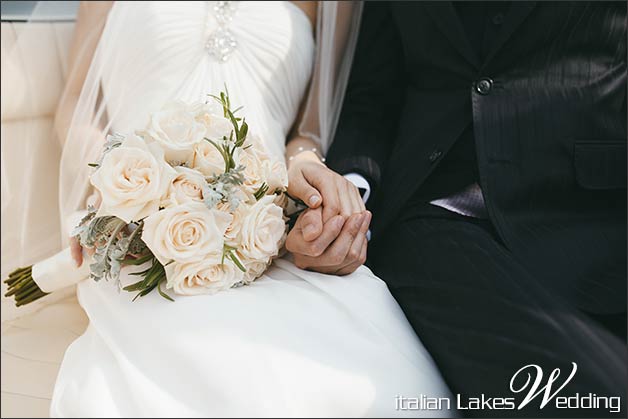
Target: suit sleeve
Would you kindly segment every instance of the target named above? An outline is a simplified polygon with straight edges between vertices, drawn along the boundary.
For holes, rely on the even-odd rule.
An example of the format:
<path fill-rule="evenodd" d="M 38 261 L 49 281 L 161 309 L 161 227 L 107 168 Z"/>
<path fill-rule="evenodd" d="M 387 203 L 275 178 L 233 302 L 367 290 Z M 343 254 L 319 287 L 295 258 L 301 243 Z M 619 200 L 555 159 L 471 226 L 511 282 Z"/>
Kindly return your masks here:
<path fill-rule="evenodd" d="M 365 176 L 375 192 L 378 188 L 382 173 L 396 137 L 396 130 L 403 97 L 403 50 L 397 28 L 392 18 L 390 7 L 386 2 L 365 2 L 360 31 L 342 110 L 333 143 L 327 154 L 327 164 L 334 170 L 342 174 L 353 172 Z"/>

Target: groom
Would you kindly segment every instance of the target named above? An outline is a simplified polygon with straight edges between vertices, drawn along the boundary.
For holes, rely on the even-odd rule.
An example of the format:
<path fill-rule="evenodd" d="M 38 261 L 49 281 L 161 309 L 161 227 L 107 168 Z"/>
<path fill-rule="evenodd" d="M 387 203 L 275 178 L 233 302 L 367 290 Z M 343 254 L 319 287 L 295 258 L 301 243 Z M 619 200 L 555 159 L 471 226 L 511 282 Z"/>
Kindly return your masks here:
<path fill-rule="evenodd" d="M 530 389 L 523 373 L 511 384 L 514 372 L 532 363 L 543 370 L 542 387 L 555 367 L 561 371 L 550 392 L 569 382 L 555 397 L 604 397 L 621 396 L 620 413 L 600 402 L 577 410 L 566 409 L 554 398 L 541 409 L 541 394 L 520 410 L 502 410 L 493 402 L 459 412 L 467 416 L 626 416 L 626 6 L 626 2 L 440 2 L 367 2 L 336 139 L 328 153 L 328 165 L 338 173 L 360 175 L 371 190 L 368 206 L 373 213 L 368 265 L 386 282 L 418 335 L 432 355 L 454 394 L 459 393 L 464 407 L 470 398 L 515 398 L 518 406 Z M 306 250 L 296 250 L 295 259 L 308 258 L 310 269 L 319 270 Z M 295 228 L 290 234 L 293 243 L 306 242 Z M 320 179 L 333 176 L 321 165 Z M 575 365 L 576 373 L 567 380 Z"/>

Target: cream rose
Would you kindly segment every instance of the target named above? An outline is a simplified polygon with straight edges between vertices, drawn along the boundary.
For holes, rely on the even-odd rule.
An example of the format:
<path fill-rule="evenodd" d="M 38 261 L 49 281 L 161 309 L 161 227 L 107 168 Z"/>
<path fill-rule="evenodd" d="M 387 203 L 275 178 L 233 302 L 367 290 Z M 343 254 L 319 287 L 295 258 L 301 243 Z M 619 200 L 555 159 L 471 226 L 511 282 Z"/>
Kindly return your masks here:
<path fill-rule="evenodd" d="M 207 176 L 213 176 L 221 174 L 225 171 L 225 161 L 221 154 L 215 146 L 209 142 L 204 140 L 194 146 L 194 149 L 192 161 L 192 167 Z"/>
<path fill-rule="evenodd" d="M 236 210 L 232 213 L 233 217 L 230 224 L 226 230 L 225 235 L 225 243 L 230 246 L 236 248 L 240 245 L 240 233 L 243 221 L 247 216 L 250 210 L 250 206 L 245 203 L 241 203 Z M 230 212 L 229 204 L 225 203 L 221 203 L 217 205 L 218 210 L 226 211 Z"/>
<path fill-rule="evenodd" d="M 168 161 L 181 163 L 191 161 L 194 150 L 194 145 L 202 141 L 206 134 L 207 129 L 204 123 L 197 120 L 192 108 L 184 103 L 180 102 L 175 102 L 167 107 L 163 110 L 152 114 L 149 126 L 146 132 L 153 139 L 161 146 L 165 153 L 165 157 Z"/>
<path fill-rule="evenodd" d="M 283 190 L 287 188 L 288 182 L 287 170 L 284 162 L 270 156 L 265 150 L 263 145 L 258 137 L 252 137 L 249 141 L 250 146 L 238 154 L 238 163 L 245 166 L 244 175 L 245 180 L 243 184 L 244 189 L 250 194 L 255 193 L 265 183 L 268 187 L 268 194 L 272 194 L 277 190 Z"/>
<path fill-rule="evenodd" d="M 100 166 L 92 175 L 90 179 L 91 183 L 100 193 L 102 200 L 97 216 L 103 216 L 110 215 L 115 216 L 127 222 L 136 221 L 158 211 L 160 202 L 176 172 L 165 162 L 162 150 L 153 144 L 148 145 L 140 138 L 134 135 L 130 135 L 124 139 L 122 145 L 109 151 L 104 157 Z"/>
<path fill-rule="evenodd" d="M 230 214 L 214 209 L 209 209 L 201 202 L 189 202 L 180 205 L 162 210 L 145 219 L 142 235 L 143 240 L 158 260 L 164 265 L 172 260 L 180 263 L 198 261 L 210 255 L 222 255 L 224 240 L 224 234 L 232 219 Z"/>
<path fill-rule="evenodd" d="M 203 261 L 188 263 L 171 263 L 165 267 L 167 279 L 167 288 L 173 289 L 176 294 L 185 295 L 213 294 L 220 291 L 225 290 L 244 279 L 244 273 L 239 269 L 229 260 L 225 259 L 224 264 L 221 263 L 221 258 L 216 257 L 202 260 Z"/>
<path fill-rule="evenodd" d="M 206 128 L 205 135 L 208 139 L 217 140 L 223 139 L 223 137 L 229 138 L 233 127 L 231 121 L 220 114 L 218 108 L 213 104 L 202 104 L 193 106 L 189 109 L 194 113 L 196 121 L 203 124 Z"/>
<path fill-rule="evenodd" d="M 248 147 L 250 148 L 240 150 L 237 157 L 238 164 L 244 166 L 243 177 L 244 177 L 244 181 L 242 185 L 243 189 L 250 195 L 254 194 L 265 182 L 268 174 L 266 165 L 264 163 L 263 158 L 266 157 L 254 147 Z"/>
<path fill-rule="evenodd" d="M 269 187 L 268 193 L 271 194 L 278 190 L 287 190 L 288 184 L 288 175 L 286 166 L 284 162 L 276 159 L 270 158 L 266 164 L 268 165 L 268 177 L 266 181 Z"/>
<path fill-rule="evenodd" d="M 243 257 L 243 265 L 247 271 L 244 275 L 244 283 L 249 284 L 262 275 L 268 268 L 272 260 L 271 259 L 260 261 L 251 260 L 247 260 Z"/>
<path fill-rule="evenodd" d="M 166 208 L 192 201 L 203 202 L 203 187 L 206 183 L 204 175 L 196 170 L 184 167 L 178 166 L 174 168 L 177 173 L 170 183 L 166 198 L 162 201 L 161 206 Z"/>
<path fill-rule="evenodd" d="M 286 227 L 283 216 L 283 209 L 273 203 L 274 196 L 265 196 L 250 207 L 243 219 L 240 227 L 239 236 L 240 245 L 238 249 L 245 258 L 259 261 L 264 260 L 277 255 L 285 235 Z"/>

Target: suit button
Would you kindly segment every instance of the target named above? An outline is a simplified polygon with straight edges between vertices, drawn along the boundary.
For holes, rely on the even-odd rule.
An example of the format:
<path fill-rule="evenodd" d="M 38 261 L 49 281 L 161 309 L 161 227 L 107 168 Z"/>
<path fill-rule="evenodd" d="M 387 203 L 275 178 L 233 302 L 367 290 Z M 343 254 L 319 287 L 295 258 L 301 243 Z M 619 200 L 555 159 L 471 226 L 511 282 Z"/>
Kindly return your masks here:
<path fill-rule="evenodd" d="M 504 14 L 502 13 L 498 13 L 492 17 L 492 22 L 494 25 L 499 25 L 503 24 L 504 18 Z"/>
<path fill-rule="evenodd" d="M 493 81 L 489 78 L 483 78 L 476 82 L 476 91 L 482 95 L 487 95 L 489 94 L 491 90 L 493 85 Z"/>
<path fill-rule="evenodd" d="M 435 150 L 429 155 L 429 159 L 430 163 L 434 163 L 442 156 L 442 152 L 439 150 Z"/>

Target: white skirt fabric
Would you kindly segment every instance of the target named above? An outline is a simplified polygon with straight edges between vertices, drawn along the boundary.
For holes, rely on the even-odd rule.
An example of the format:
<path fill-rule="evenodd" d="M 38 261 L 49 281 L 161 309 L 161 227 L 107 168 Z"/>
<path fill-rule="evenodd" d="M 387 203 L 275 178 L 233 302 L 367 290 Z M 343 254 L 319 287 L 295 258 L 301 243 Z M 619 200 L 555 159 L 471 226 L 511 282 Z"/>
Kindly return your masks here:
<path fill-rule="evenodd" d="M 55 417 L 270 417 L 417 416 L 452 415 L 450 411 L 397 410 L 396 396 L 417 397 L 422 394 L 432 397 L 446 397 L 450 394 L 430 356 L 422 345 L 384 283 L 363 266 L 347 277 L 336 277 L 299 270 L 290 261 L 279 259 L 264 276 L 251 285 L 208 296 L 178 297 L 174 303 L 165 300 L 155 292 L 132 303 L 133 294 L 119 293 L 114 285 L 85 281 L 79 285 L 79 300 L 91 320 L 87 331 L 70 346 L 63 361 L 53 396 L 51 415 Z"/>

